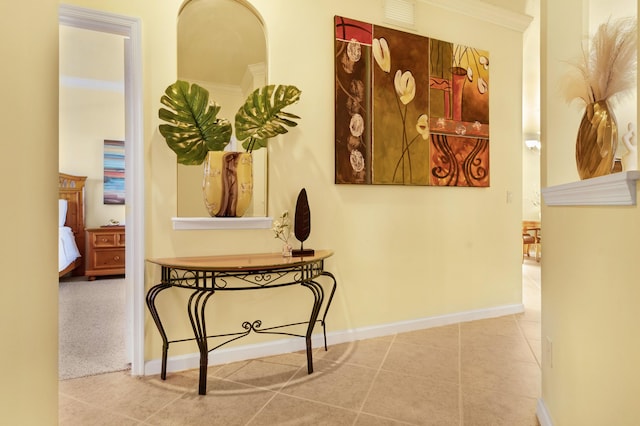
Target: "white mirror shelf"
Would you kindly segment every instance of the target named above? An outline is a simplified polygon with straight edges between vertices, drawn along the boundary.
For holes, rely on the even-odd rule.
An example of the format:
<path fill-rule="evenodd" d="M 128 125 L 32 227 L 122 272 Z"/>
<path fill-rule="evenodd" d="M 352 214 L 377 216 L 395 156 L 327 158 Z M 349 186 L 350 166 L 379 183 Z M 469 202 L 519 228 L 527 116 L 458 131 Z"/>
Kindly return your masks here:
<path fill-rule="evenodd" d="M 240 217 L 236 218 L 214 217 L 172 217 L 173 230 L 211 230 L 216 229 L 221 230 L 225 229 L 229 230 L 250 229 L 271 229 L 273 219 L 270 217 Z"/>
<path fill-rule="evenodd" d="M 565 184 L 543 188 L 541 192 L 545 203 L 549 206 L 585 206 L 589 205 L 610 206 L 627 206 L 636 205 L 636 181 L 640 179 L 640 171 L 634 170 L 592 178 Z"/>

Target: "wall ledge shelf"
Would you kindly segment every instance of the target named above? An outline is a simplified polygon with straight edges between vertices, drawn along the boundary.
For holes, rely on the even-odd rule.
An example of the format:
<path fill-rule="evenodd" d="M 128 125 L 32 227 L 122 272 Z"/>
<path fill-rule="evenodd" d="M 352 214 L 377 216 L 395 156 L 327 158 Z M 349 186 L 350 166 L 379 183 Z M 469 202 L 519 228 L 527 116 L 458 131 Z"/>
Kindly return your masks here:
<path fill-rule="evenodd" d="M 640 179 L 640 171 L 634 170 L 607 175 L 570 183 L 544 188 L 541 190 L 545 203 L 549 206 L 586 206 L 590 205 L 609 206 L 627 206 L 636 205 L 636 181 Z"/>
<path fill-rule="evenodd" d="M 172 217 L 173 230 L 226 230 L 253 229 L 271 229 L 273 219 L 270 217 L 241 217 L 237 218 L 215 217 Z"/>

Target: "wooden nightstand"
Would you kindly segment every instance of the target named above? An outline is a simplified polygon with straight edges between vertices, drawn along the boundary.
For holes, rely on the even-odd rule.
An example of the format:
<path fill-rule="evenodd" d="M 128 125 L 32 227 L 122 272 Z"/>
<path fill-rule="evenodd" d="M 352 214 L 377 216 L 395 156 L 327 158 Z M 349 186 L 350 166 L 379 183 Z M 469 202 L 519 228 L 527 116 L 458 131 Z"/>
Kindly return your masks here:
<path fill-rule="evenodd" d="M 86 229 L 85 275 L 92 281 L 96 276 L 111 275 L 121 275 L 125 274 L 125 226 L 106 226 L 104 227 Z"/>

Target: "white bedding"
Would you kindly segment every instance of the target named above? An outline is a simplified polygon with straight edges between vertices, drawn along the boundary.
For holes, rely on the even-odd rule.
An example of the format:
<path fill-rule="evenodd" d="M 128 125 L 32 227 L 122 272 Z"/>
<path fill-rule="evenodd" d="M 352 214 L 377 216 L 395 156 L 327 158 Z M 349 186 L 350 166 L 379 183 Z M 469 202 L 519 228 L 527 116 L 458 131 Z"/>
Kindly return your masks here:
<path fill-rule="evenodd" d="M 59 272 L 63 270 L 68 266 L 76 259 L 80 256 L 71 227 L 64 227 L 59 227 Z"/>
<path fill-rule="evenodd" d="M 65 199 L 59 199 L 59 227 L 63 227 L 65 225 L 67 212 L 68 208 L 68 201 Z"/>
<path fill-rule="evenodd" d="M 73 230 L 69 227 L 64 226 L 65 224 L 68 205 L 68 201 L 64 199 L 59 199 L 59 247 L 58 251 L 59 255 L 59 272 L 63 270 L 71 264 L 76 259 L 81 256 L 75 241 Z"/>

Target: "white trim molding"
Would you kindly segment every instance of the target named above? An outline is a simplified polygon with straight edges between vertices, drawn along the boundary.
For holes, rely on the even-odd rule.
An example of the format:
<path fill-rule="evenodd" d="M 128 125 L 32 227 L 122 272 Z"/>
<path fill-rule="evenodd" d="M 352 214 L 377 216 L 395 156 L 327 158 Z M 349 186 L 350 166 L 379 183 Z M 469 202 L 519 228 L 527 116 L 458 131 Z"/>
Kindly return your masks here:
<path fill-rule="evenodd" d="M 552 423 L 551 417 L 542 398 L 538 398 L 536 406 L 536 415 L 541 426 L 553 426 L 553 421 Z"/>
<path fill-rule="evenodd" d="M 242 229 L 271 229 L 273 219 L 270 217 L 172 217 L 173 230 L 200 230 L 223 229 L 231 229 L 235 230 Z"/>
<path fill-rule="evenodd" d="M 351 342 L 441 326 L 522 313 L 524 309 L 524 304 L 516 304 L 450 314 L 355 329 L 327 333 L 327 342 L 329 346 L 338 344 Z M 297 338 L 287 338 L 259 344 L 251 344 L 237 347 L 220 349 L 213 352 L 209 359 L 209 365 L 218 365 L 245 360 L 277 355 L 304 350 L 304 340 Z M 168 358 L 167 371 L 173 372 L 199 368 L 199 353 L 192 353 Z M 159 374 L 161 370 L 161 359 L 149 360 L 145 365 L 144 375 L 152 375 Z M 324 346 L 324 340 L 321 333 L 312 335 L 312 346 L 316 348 Z"/>
<path fill-rule="evenodd" d="M 627 206 L 636 205 L 636 182 L 640 177 L 640 171 L 634 170 L 607 175 L 584 180 L 545 188 L 541 190 L 545 203 L 549 206 L 577 206 L 594 205 L 609 206 L 613 205 L 622 206 Z"/>
<path fill-rule="evenodd" d="M 131 375 L 142 375 L 144 370 L 144 317 L 145 300 L 144 277 L 144 243 L 145 239 L 144 226 L 145 209 L 144 204 L 144 148 L 142 86 L 142 42 L 141 19 L 69 5 L 61 4 L 59 8 L 59 24 L 73 27 L 124 36 L 124 61 L 125 75 L 124 79 L 125 105 L 125 156 L 127 175 L 125 182 L 127 238 L 126 257 L 126 303 L 128 331 L 127 336 L 127 349 L 131 364 Z"/>

